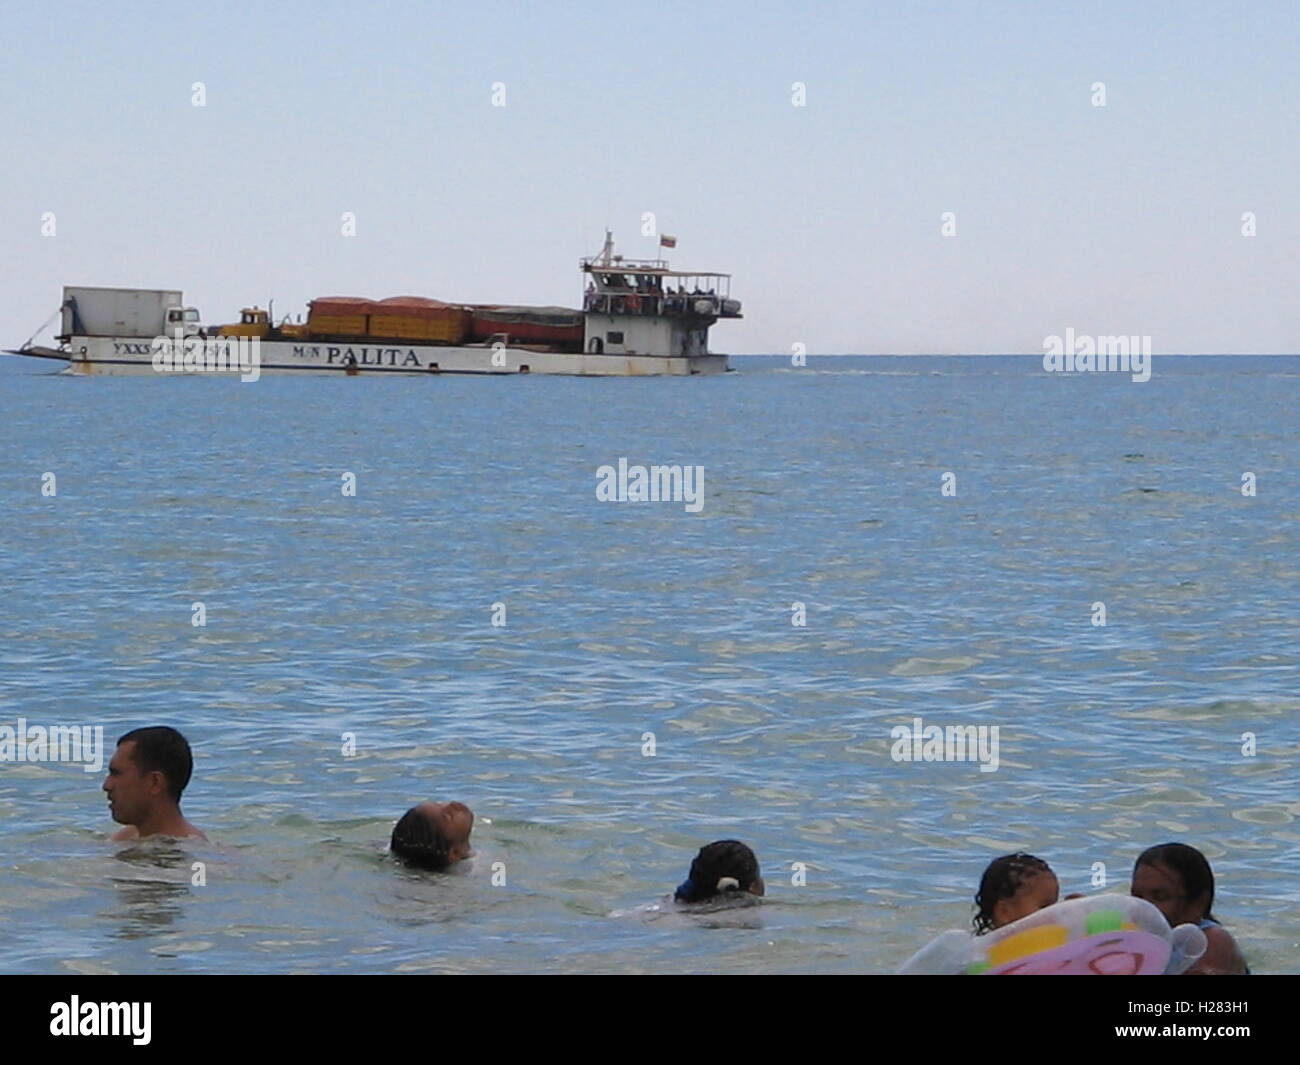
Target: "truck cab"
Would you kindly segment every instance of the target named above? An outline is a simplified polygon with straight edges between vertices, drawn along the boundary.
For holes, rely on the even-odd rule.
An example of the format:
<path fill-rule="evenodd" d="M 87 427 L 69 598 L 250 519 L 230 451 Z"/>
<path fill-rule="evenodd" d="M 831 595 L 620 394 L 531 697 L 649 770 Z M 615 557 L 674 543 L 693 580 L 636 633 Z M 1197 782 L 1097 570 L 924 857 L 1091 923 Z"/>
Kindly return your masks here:
<path fill-rule="evenodd" d="M 164 334 L 169 337 L 174 337 L 178 329 L 182 330 L 182 335 L 186 337 L 200 335 L 203 330 L 200 320 L 199 312 L 196 308 L 188 307 L 172 306 L 165 309 L 165 317 Z"/>
<path fill-rule="evenodd" d="M 221 337 L 251 337 L 266 338 L 270 329 L 269 315 L 267 310 L 256 307 L 241 309 L 240 323 L 220 326 L 218 332 Z"/>

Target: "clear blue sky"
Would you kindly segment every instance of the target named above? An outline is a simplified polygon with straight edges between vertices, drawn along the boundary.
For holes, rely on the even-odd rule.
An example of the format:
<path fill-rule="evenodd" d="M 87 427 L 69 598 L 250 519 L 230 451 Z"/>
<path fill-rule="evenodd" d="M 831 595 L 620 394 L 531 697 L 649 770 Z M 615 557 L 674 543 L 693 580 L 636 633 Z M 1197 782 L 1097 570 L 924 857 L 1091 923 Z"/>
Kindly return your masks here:
<path fill-rule="evenodd" d="M 1282 3 L 656 3 L 642 4 L 6 4 L 0 51 L 0 236 L 4 240 L 0 341 L 18 344 L 57 306 L 64 283 L 181 288 L 209 321 L 228 321 L 252 301 L 298 312 L 313 296 L 422 294 L 450 300 L 574 304 L 581 299 L 577 257 L 598 250 L 607 222 L 625 254 L 652 254 L 656 241 L 639 236 L 642 211 L 679 239 L 674 266 L 731 271 L 747 318 L 714 328 L 713 348 L 737 353 L 786 352 L 799 341 L 815 352 L 1038 352 L 1054 332 L 1151 334 L 1155 352 L 1293 352 L 1300 349 L 1300 4 Z M 807 107 L 791 106 L 791 83 L 807 83 Z M 357 237 L 340 236 L 342 212 L 356 213 Z M 957 236 L 940 236 L 942 212 L 956 212 Z M 1242 212 L 1256 213 L 1258 236 L 1241 236 Z M 41 237 L 41 215 L 55 212 L 57 236 Z M 191 106 L 193 82 L 206 83 L 206 107 Z M 492 83 L 506 84 L 506 107 L 491 106 Z M 1107 107 L 1090 104 L 1095 81 L 1106 83 Z"/>

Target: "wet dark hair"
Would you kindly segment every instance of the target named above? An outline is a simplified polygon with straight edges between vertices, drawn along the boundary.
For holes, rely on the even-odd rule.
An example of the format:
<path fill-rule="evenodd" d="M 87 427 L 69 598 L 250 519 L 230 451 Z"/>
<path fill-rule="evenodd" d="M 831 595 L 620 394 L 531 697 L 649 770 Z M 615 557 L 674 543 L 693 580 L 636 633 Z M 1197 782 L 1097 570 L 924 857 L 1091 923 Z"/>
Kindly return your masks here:
<path fill-rule="evenodd" d="M 1215 890 L 1214 876 L 1208 861 L 1198 849 L 1182 843 L 1172 842 L 1150 847 L 1139 855 L 1134 865 L 1134 873 L 1143 865 L 1161 865 L 1175 873 L 1181 882 L 1185 896 L 1189 901 L 1205 895 L 1207 899 L 1204 917 L 1216 921 L 1212 912 Z"/>
<path fill-rule="evenodd" d="M 999 901 L 1012 898 L 1025 882 L 1039 875 L 1053 873 L 1049 865 L 1040 858 L 1021 852 L 995 858 L 984 870 L 975 899 L 977 911 L 972 920 L 976 936 L 994 929 L 994 908 Z"/>
<path fill-rule="evenodd" d="M 192 753 L 189 743 L 179 731 L 167 726 L 156 726 L 135 729 L 118 738 L 118 746 L 128 742 L 134 743 L 132 757 L 141 774 L 160 771 L 166 780 L 168 792 L 173 801 L 179 803 L 183 791 L 191 779 L 193 767 Z"/>
<path fill-rule="evenodd" d="M 415 867 L 432 871 L 443 871 L 451 865 L 451 843 L 441 831 L 440 827 L 418 807 L 413 807 L 406 812 L 394 827 L 390 842 L 391 851 L 402 860 Z"/>
<path fill-rule="evenodd" d="M 753 851 L 745 844 L 736 840 L 723 840 L 713 842 L 703 847 L 692 862 L 687 880 L 676 889 L 674 897 L 677 901 L 692 903 L 714 899 L 722 893 L 717 886 L 722 878 L 731 878 L 737 881 L 736 891 L 745 892 L 760 878 L 759 864 Z"/>

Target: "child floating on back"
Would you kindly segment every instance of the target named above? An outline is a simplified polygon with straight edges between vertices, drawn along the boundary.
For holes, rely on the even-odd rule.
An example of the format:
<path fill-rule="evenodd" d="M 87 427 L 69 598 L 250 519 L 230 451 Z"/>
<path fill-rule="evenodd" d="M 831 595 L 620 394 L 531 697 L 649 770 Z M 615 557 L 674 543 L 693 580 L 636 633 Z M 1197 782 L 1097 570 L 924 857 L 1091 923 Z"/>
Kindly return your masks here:
<path fill-rule="evenodd" d="M 390 847 L 392 853 L 408 865 L 422 869 L 441 872 L 470 855 L 470 835 L 474 819 L 472 811 L 461 802 L 424 802 L 408 810 L 397 823 L 392 832 Z"/>
<path fill-rule="evenodd" d="M 1213 873 L 1207 860 L 1199 850 L 1181 843 L 1167 843 L 1149 848 L 1138 857 L 1133 870 L 1131 894 L 1157 906 L 1171 927 L 1186 923 L 1197 925 L 1205 934 L 1207 945 L 1205 953 L 1186 974 L 1192 975 L 1247 975 L 1249 971 L 1233 938 L 1212 914 L 1215 887 Z"/>
<path fill-rule="evenodd" d="M 676 902 L 689 904 L 720 901 L 745 895 L 762 896 L 765 890 L 756 856 L 748 846 L 738 840 L 720 840 L 702 847 L 692 862 L 687 880 L 677 887 L 674 896 Z"/>
<path fill-rule="evenodd" d="M 1056 903 L 1059 898 L 1059 884 L 1057 878 L 1046 862 L 1032 855 L 1018 852 L 994 859 L 984 871 L 975 899 L 976 913 L 973 919 L 975 934 L 980 935 L 1004 926 Z"/>

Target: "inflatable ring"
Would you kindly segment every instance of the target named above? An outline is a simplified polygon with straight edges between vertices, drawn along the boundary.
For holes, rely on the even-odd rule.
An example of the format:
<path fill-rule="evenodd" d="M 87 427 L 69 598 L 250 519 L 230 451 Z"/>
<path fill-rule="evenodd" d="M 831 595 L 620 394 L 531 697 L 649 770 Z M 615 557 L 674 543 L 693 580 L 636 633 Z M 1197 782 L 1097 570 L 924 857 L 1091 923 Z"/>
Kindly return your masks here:
<path fill-rule="evenodd" d="M 1149 903 L 1130 896 L 1109 894 L 1060 902 L 980 937 L 959 931 L 944 932 L 905 963 L 900 974 L 1032 975 L 1132 975 L 1179 974 L 1192 966 L 1206 950 L 1205 934 L 1194 925 L 1184 924 L 1171 929 L 1158 909 Z"/>

